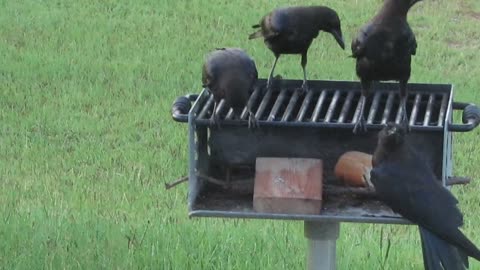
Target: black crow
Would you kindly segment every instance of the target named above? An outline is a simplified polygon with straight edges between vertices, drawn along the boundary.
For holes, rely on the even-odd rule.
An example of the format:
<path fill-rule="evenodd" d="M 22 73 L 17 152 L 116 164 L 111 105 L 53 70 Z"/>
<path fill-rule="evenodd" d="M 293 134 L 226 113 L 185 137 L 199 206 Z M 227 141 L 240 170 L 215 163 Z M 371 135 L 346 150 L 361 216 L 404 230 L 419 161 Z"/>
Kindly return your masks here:
<path fill-rule="evenodd" d="M 468 267 L 468 255 L 480 261 L 480 251 L 458 228 L 463 225 L 463 215 L 457 207 L 458 201 L 441 183 L 435 175 L 427 159 L 410 144 L 406 133 L 405 126 L 401 125 L 390 124 L 379 133 L 378 142 L 373 157 L 373 168 L 371 172 L 371 181 L 379 198 L 394 211 L 400 214 L 405 218 L 418 225 L 420 231 L 425 269 L 430 270 L 441 270 L 464 269 Z"/>
<path fill-rule="evenodd" d="M 366 131 L 364 112 L 365 101 L 371 89 L 373 81 L 385 81 L 392 80 L 399 81 L 400 94 L 401 100 L 402 116 L 401 120 L 404 125 L 408 126 L 408 117 L 406 113 L 407 83 L 410 77 L 411 69 L 411 57 L 416 54 L 417 43 L 414 35 L 407 21 L 407 14 L 409 10 L 413 5 L 422 0 L 385 0 L 383 6 L 373 19 L 361 28 L 351 45 L 352 53 L 352 57 L 356 58 L 356 72 L 361 82 L 362 92 L 360 114 L 354 129 L 355 134 L 359 130 Z"/>
<path fill-rule="evenodd" d="M 243 110 L 247 104 L 249 97 L 258 78 L 258 74 L 255 63 L 249 55 L 241 49 L 235 48 L 219 48 L 209 53 L 206 57 L 202 71 L 202 78 L 203 86 L 209 89 L 213 96 L 215 101 L 210 124 L 219 126 L 217 111 L 217 105 L 224 98 L 227 108 L 232 108 L 235 117 L 239 119 Z M 257 122 L 250 108 L 246 108 L 249 114 L 248 124 L 249 128 L 257 127 Z"/>
<path fill-rule="evenodd" d="M 274 62 L 268 78 L 267 87 L 271 87 L 273 74 L 277 61 L 281 54 L 301 54 L 301 63 L 304 77 L 302 87 L 304 91 L 308 90 L 305 67 L 307 63 L 307 52 L 312 42 L 318 35 L 321 30 L 332 34 L 340 46 L 344 49 L 344 43 L 341 28 L 340 20 L 337 14 L 333 9 L 323 6 L 306 6 L 304 7 L 289 7 L 279 8 L 274 10 L 262 18 L 259 24 L 253 25 L 253 28 L 260 28 L 257 32 L 250 34 L 249 39 L 263 37 L 265 43 L 275 56 Z"/>

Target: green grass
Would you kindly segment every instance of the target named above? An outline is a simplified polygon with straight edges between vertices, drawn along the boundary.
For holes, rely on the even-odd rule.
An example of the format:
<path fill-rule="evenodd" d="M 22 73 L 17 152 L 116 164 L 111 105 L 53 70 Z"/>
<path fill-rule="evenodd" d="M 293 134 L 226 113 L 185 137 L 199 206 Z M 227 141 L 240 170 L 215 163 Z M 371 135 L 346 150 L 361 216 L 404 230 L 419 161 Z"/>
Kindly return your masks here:
<path fill-rule="evenodd" d="M 200 69 L 204 54 L 213 48 L 221 46 L 243 47 L 255 58 L 261 78 L 266 76 L 274 57 L 260 41 L 247 41 L 251 25 L 273 7 L 288 4 L 313 4 L 317 1 L 218 1 L 194 0 L 164 1 L 142 0 L 136 1 L 0 0 L 0 269 L 304 269 L 306 247 L 302 222 L 293 222 L 205 219 L 187 219 L 186 184 L 167 193 L 162 184 L 187 173 L 186 125 L 174 123 L 170 118 L 170 106 L 176 96 L 201 90 Z M 476 0 L 437 0 L 418 3 L 409 16 L 419 44 L 418 55 L 414 58 L 412 82 L 456 84 L 456 100 L 480 103 L 479 4 Z M 381 269 L 385 248 L 381 249 L 380 237 L 391 239 L 392 247 L 384 269 L 423 269 L 417 229 L 413 227 L 343 224 L 337 252 L 339 269 Z M 331 36 L 321 34 L 309 52 L 308 75 L 312 79 L 356 80 L 354 64 L 347 51 L 341 51 Z M 325 0 L 321 2 L 339 11 L 347 45 L 358 28 L 377 10 L 380 0 L 344 1 Z M 455 135 L 455 175 L 480 176 L 478 146 L 480 131 Z M 464 232 L 480 246 L 479 217 L 476 212 L 480 203 L 478 180 L 469 185 L 454 188 L 466 220 Z M 300 58 L 295 55 L 280 58 L 277 72 L 288 78 L 301 78 Z M 471 269 L 480 269 L 480 263 L 471 261 Z"/>

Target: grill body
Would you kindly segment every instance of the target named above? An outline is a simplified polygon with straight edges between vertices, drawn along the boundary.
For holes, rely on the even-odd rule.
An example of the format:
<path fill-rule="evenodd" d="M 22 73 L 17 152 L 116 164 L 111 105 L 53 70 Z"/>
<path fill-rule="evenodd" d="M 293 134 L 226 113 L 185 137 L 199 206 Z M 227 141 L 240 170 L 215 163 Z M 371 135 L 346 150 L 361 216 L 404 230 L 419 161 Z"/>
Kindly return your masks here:
<path fill-rule="evenodd" d="M 396 223 L 409 223 L 377 200 L 362 198 L 352 195 L 333 195 L 325 194 L 321 214 L 317 215 L 301 215 L 258 213 L 253 210 L 253 183 L 255 158 L 260 157 L 289 157 L 316 158 L 324 160 L 324 182 L 330 185 L 341 185 L 333 175 L 333 169 L 337 160 L 344 152 L 355 150 L 372 154 L 376 145 L 378 131 L 388 122 L 399 122 L 399 108 L 398 83 L 379 83 L 374 85 L 375 92 L 369 97 L 365 108 L 368 132 L 364 134 L 354 135 L 352 131 L 358 112 L 358 103 L 360 95 L 360 86 L 358 82 L 332 81 L 309 81 L 310 90 L 305 96 L 297 90 L 303 82 L 299 80 L 284 80 L 277 82 L 270 91 L 264 91 L 265 80 L 259 80 L 258 86 L 252 94 L 249 103 L 259 122 L 260 128 L 252 131 L 247 128 L 245 109 L 241 120 L 231 120 L 232 113 L 220 103 L 219 107 L 221 128 L 209 127 L 209 120 L 213 107 L 213 99 L 206 88 L 197 96 L 188 114 L 189 152 L 189 190 L 188 203 L 190 216 L 245 218 L 290 219 L 294 220 L 351 222 Z M 453 101 L 453 86 L 446 84 L 409 84 L 409 94 L 407 106 L 412 132 L 410 136 L 411 141 L 419 151 L 425 152 L 435 173 L 444 185 L 447 178 L 452 176 L 452 130 L 461 130 L 464 126 L 452 124 L 453 111 L 457 106 Z M 223 181 L 227 184 L 223 187 L 204 181 L 205 176 Z M 185 121 L 187 117 L 177 116 L 177 121 Z"/>

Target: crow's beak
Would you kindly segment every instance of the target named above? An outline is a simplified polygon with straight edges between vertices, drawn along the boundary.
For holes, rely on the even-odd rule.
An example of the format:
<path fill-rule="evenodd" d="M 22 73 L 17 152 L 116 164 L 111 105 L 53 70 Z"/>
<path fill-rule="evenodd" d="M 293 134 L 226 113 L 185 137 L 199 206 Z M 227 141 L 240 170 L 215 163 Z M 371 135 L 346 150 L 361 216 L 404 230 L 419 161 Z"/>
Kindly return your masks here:
<path fill-rule="evenodd" d="M 344 40 L 342 35 L 341 30 L 332 30 L 330 33 L 332 34 L 339 45 L 342 49 L 346 49 L 345 48 Z"/>

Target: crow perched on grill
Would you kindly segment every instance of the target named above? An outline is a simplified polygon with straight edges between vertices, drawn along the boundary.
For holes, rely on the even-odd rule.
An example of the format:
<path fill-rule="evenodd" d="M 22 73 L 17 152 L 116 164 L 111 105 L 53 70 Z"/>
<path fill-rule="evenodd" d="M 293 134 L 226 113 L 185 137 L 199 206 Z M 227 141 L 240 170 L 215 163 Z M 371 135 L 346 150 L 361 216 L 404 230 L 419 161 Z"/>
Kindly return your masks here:
<path fill-rule="evenodd" d="M 422 0 L 385 0 L 383 6 L 373 19 L 361 28 L 351 45 L 352 53 L 352 57 L 356 58 L 356 72 L 361 82 L 362 92 L 360 114 L 354 129 L 354 134 L 360 130 L 366 131 L 364 112 L 365 101 L 372 87 L 372 81 L 385 81 L 392 80 L 399 81 L 401 104 L 402 123 L 408 127 L 408 117 L 406 113 L 407 83 L 410 77 L 411 69 L 411 57 L 416 54 L 417 44 L 415 37 L 407 21 L 407 14 L 409 10 L 413 5 Z"/>
<path fill-rule="evenodd" d="M 202 77 L 203 87 L 208 88 L 214 98 L 215 103 L 211 119 L 211 125 L 219 125 L 217 109 L 218 103 L 224 98 L 227 108 L 232 108 L 235 117 L 239 119 L 248 101 L 250 95 L 258 78 L 258 74 L 255 63 L 251 57 L 244 51 L 238 48 L 219 48 L 209 53 L 206 57 L 202 71 Z M 246 108 L 249 114 L 248 124 L 249 128 L 253 128 L 257 126 L 257 121 L 250 108 Z"/>
<path fill-rule="evenodd" d="M 261 28 L 256 32 L 251 34 L 248 39 L 253 39 L 263 37 L 266 45 L 275 54 L 275 60 L 269 75 L 267 84 L 267 88 L 271 87 L 273 74 L 277 61 L 281 54 L 301 54 L 301 63 L 304 77 L 302 87 L 304 91 L 308 90 L 306 74 L 307 52 L 312 42 L 318 35 L 321 30 L 332 34 L 342 49 L 345 48 L 342 33 L 340 20 L 337 13 L 333 9 L 323 6 L 305 6 L 303 7 L 289 7 L 279 8 L 274 10 L 262 18 L 259 24 L 253 25 L 253 28 Z"/>
<path fill-rule="evenodd" d="M 480 261 L 480 251 L 458 228 L 463 225 L 463 216 L 457 207 L 457 200 L 441 183 L 434 174 L 428 160 L 418 152 L 410 143 L 404 125 L 390 124 L 379 133 L 378 142 L 373 157 L 373 167 L 370 180 L 374 187 L 379 198 L 396 212 L 419 226 L 421 238 L 425 270 L 439 270 L 464 269 L 468 267 L 468 256 L 472 257 Z"/>

